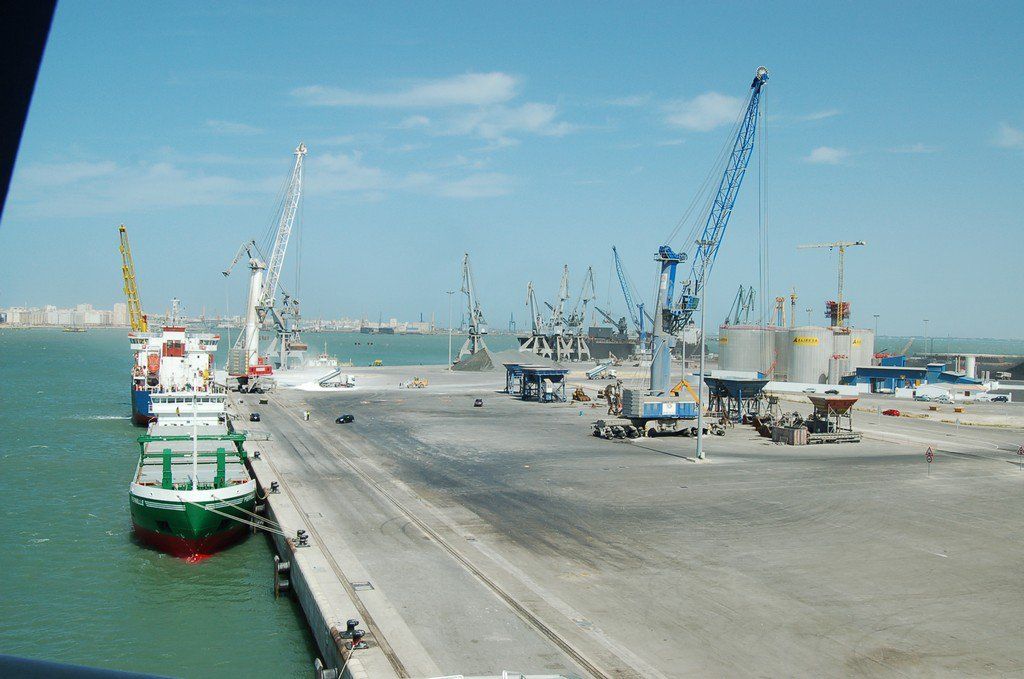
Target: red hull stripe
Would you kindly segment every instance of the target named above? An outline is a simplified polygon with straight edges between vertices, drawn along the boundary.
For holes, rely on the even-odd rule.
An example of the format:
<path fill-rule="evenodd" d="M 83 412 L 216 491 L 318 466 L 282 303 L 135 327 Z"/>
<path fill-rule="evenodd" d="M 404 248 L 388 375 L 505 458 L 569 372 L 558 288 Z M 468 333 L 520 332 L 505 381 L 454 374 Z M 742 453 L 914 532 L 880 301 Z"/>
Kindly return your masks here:
<path fill-rule="evenodd" d="M 243 539 L 247 534 L 248 528 L 243 525 L 200 539 L 188 539 L 149 530 L 142 527 L 137 524 L 133 524 L 134 529 L 140 540 L 158 549 L 174 556 L 186 558 L 209 555 L 221 550 Z"/>

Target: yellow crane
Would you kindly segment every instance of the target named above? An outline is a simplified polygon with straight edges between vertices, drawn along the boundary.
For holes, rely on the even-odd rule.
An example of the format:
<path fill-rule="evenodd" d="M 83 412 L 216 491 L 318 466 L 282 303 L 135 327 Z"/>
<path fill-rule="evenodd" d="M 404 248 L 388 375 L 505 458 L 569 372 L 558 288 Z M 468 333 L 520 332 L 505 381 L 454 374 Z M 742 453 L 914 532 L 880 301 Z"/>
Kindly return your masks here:
<path fill-rule="evenodd" d="M 132 330 L 138 332 L 148 332 L 148 323 L 147 316 L 143 313 L 137 287 L 133 259 L 126 229 L 123 224 L 119 226 L 120 250 L 122 257 L 122 272 L 124 284 L 123 290 L 126 296 L 129 321 Z"/>
<path fill-rule="evenodd" d="M 845 256 L 846 248 L 854 246 L 863 246 L 867 244 L 863 241 L 838 241 L 838 242 L 814 244 L 803 245 L 797 246 L 797 249 L 828 248 L 830 250 L 837 249 L 839 254 L 838 259 L 838 293 L 836 319 L 835 325 L 838 327 L 844 327 L 844 300 L 843 296 L 844 288 L 844 278 Z"/>

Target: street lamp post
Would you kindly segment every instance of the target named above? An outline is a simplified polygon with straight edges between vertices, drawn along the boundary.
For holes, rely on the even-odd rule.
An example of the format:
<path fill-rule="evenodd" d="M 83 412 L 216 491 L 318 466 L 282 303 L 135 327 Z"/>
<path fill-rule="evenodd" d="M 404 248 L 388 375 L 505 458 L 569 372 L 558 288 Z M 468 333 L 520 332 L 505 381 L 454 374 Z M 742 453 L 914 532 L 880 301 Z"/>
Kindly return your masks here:
<path fill-rule="evenodd" d="M 452 367 L 452 297 L 454 293 L 454 290 L 450 290 L 445 292 L 449 296 L 448 315 L 448 370 L 451 371 Z"/>
<path fill-rule="evenodd" d="M 929 354 L 931 351 L 929 333 L 928 327 L 929 319 L 923 319 L 924 323 L 925 337 L 925 345 Z"/>
<path fill-rule="evenodd" d="M 877 342 L 878 332 L 878 324 L 879 314 L 873 314 L 874 320 L 875 318 L 875 323 L 874 332 L 876 340 Z"/>
<path fill-rule="evenodd" d="M 700 313 L 699 372 L 697 388 L 698 400 L 698 410 L 696 460 L 706 459 L 703 447 L 703 416 L 704 406 L 703 401 L 705 378 L 706 343 L 705 336 L 705 292 L 707 285 L 707 263 L 706 258 L 702 263 L 702 273 L 700 280 L 704 281 L 700 293 Z M 704 251 L 704 243 L 701 241 L 698 252 Z"/>
<path fill-rule="evenodd" d="M 812 318 L 811 320 L 812 309 L 811 307 L 807 307 L 806 310 L 808 321 L 807 325 L 810 326 L 812 325 Z"/>

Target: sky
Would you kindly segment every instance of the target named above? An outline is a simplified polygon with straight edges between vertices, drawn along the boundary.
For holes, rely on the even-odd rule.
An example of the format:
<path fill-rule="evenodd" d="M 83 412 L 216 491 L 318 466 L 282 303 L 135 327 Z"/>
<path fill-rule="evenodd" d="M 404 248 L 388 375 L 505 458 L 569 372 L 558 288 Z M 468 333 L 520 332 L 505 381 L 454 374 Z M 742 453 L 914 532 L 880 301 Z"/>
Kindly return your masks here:
<path fill-rule="evenodd" d="M 540 299 L 555 298 L 563 264 L 568 264 L 574 297 L 588 265 L 594 269 L 598 305 L 620 316 L 625 307 L 612 268 L 612 244 L 641 295 L 652 298 L 658 269 L 652 260 L 711 171 L 761 64 L 772 74 L 764 90 L 764 144 L 752 162 L 707 287 L 708 321 L 720 323 L 740 285 L 758 285 L 759 223 L 768 223 L 768 297 L 797 291 L 800 322 L 823 319 L 824 301 L 836 295 L 836 255 L 826 250 L 796 250 L 801 243 L 866 240 L 847 254 L 846 291 L 855 325 L 878 326 L 880 334 L 923 335 L 925 317 L 932 336 L 1024 338 L 1018 300 L 1024 277 L 1018 263 L 1024 240 L 1024 99 L 1016 77 L 1023 59 L 1024 5 L 1017 3 L 385 3 L 61 3 L 55 15 L 0 231 L 0 306 L 90 303 L 105 309 L 122 298 L 116 225 L 129 227 L 144 307 L 161 312 L 176 295 L 191 313 L 241 313 L 246 271 L 221 276 L 241 242 L 266 235 L 300 140 L 308 145 L 303 199 L 282 281 L 309 317 L 447 318 L 448 291 L 460 287 L 462 254 L 469 252 L 483 309 L 491 326 L 528 325 L 524 288 L 532 280 Z M 693 243 L 671 242 L 677 250 L 692 252 Z"/>

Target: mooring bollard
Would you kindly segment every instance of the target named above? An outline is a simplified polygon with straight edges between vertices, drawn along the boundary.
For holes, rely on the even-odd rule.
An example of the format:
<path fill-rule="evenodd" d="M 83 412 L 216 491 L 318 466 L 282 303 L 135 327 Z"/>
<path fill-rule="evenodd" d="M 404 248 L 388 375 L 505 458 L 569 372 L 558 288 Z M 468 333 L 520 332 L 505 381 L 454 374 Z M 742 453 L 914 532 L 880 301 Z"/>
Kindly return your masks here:
<path fill-rule="evenodd" d="M 276 494 L 280 492 L 280 487 L 278 481 L 271 481 L 269 493 Z"/>

